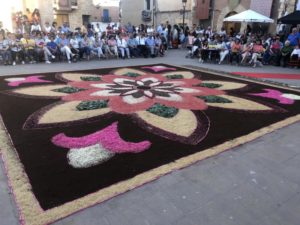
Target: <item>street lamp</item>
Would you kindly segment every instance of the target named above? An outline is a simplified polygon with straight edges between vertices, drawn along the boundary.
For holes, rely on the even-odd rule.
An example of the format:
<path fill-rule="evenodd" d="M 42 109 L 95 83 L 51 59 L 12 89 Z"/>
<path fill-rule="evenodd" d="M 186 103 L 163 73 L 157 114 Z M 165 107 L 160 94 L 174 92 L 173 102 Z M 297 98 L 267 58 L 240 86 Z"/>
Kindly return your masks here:
<path fill-rule="evenodd" d="M 185 24 L 184 26 L 185 22 L 185 11 L 187 0 L 182 0 L 183 10 L 183 31 L 185 34 Z"/>

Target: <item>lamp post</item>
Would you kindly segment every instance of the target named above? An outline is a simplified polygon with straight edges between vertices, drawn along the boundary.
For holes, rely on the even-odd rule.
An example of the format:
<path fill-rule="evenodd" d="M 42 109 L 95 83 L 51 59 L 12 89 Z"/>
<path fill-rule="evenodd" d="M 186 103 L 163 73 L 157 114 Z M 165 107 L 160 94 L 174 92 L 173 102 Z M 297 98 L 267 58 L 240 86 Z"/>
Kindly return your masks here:
<path fill-rule="evenodd" d="M 183 11 L 182 20 L 183 33 L 185 29 L 184 28 L 184 21 L 185 17 L 184 19 L 185 15 L 185 9 L 187 0 L 182 0 Z"/>

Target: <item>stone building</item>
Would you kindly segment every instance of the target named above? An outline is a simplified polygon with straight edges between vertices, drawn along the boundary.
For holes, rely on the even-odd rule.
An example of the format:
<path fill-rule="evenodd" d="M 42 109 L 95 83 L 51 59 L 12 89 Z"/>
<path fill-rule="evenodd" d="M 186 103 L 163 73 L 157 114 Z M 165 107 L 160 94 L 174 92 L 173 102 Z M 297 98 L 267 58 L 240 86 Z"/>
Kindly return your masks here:
<path fill-rule="evenodd" d="M 31 12 L 35 9 L 39 9 L 42 24 L 47 21 L 51 23 L 55 21 L 60 25 L 64 22 L 69 22 L 71 28 L 81 27 L 84 23 L 85 24 L 92 22 L 119 22 L 119 0 L 112 0 L 108 1 L 109 3 L 114 2 L 118 3 L 111 6 L 108 4 L 100 4 L 97 2 L 102 2 L 104 1 L 88 0 L 12 0 L 17 3 L 18 7 L 18 11 L 22 10 L 25 14 L 27 7 Z M 6 9 L 10 12 L 10 15 L 16 11 L 16 8 L 11 6 Z M 9 26 L 8 29 L 13 30 Z"/>
<path fill-rule="evenodd" d="M 163 0 L 121 0 L 120 5 L 121 23 L 126 24 L 129 22 L 134 25 L 145 24 L 156 26 L 161 23 L 166 23 L 167 20 L 171 24 L 178 24 L 182 25 L 183 21 L 183 7 L 182 0 L 173 0 L 169 1 Z M 193 0 L 187 0 L 185 10 L 185 25 L 191 25 L 192 21 L 192 8 Z"/>
<path fill-rule="evenodd" d="M 246 10 L 251 9 L 259 13 L 272 18 L 275 20 L 275 24 L 251 24 L 255 27 L 259 26 L 266 30 L 270 32 L 275 32 L 277 24 L 276 24 L 276 20 L 282 16 L 284 11 L 288 13 L 293 12 L 295 8 L 296 0 L 231 0 L 194 0 L 193 15 L 193 22 L 197 24 L 203 24 L 207 27 L 208 26 L 212 26 L 214 30 L 219 31 L 223 26 L 228 32 L 232 28 L 236 31 L 243 32 L 247 24 L 245 23 L 241 23 L 223 22 L 224 18 L 237 14 Z"/>

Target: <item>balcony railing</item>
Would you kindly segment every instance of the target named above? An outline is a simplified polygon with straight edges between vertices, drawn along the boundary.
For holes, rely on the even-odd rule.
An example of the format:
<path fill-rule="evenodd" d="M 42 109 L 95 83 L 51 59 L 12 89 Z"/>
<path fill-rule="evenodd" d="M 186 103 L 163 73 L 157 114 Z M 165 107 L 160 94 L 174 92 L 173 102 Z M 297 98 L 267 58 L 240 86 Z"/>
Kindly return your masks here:
<path fill-rule="evenodd" d="M 110 23 L 112 21 L 111 18 L 112 17 L 101 17 L 101 21 L 105 23 Z"/>

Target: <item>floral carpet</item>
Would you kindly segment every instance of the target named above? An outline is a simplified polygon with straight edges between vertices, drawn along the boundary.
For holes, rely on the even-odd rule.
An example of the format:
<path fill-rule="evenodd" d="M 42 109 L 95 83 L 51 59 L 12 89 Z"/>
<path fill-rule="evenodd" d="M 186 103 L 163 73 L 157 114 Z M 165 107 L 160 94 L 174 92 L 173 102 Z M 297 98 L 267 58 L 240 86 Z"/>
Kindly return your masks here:
<path fill-rule="evenodd" d="M 20 221 L 24 224 L 48 224 L 85 208 L 104 201 L 155 179 L 165 174 L 249 141 L 282 127 L 300 120 L 300 91 L 214 73 L 205 72 L 161 64 L 162 65 L 139 66 L 124 68 L 110 68 L 94 70 L 0 77 L 0 131 L 1 135 L 0 146 L 2 156 L 11 188 L 20 213 Z"/>

